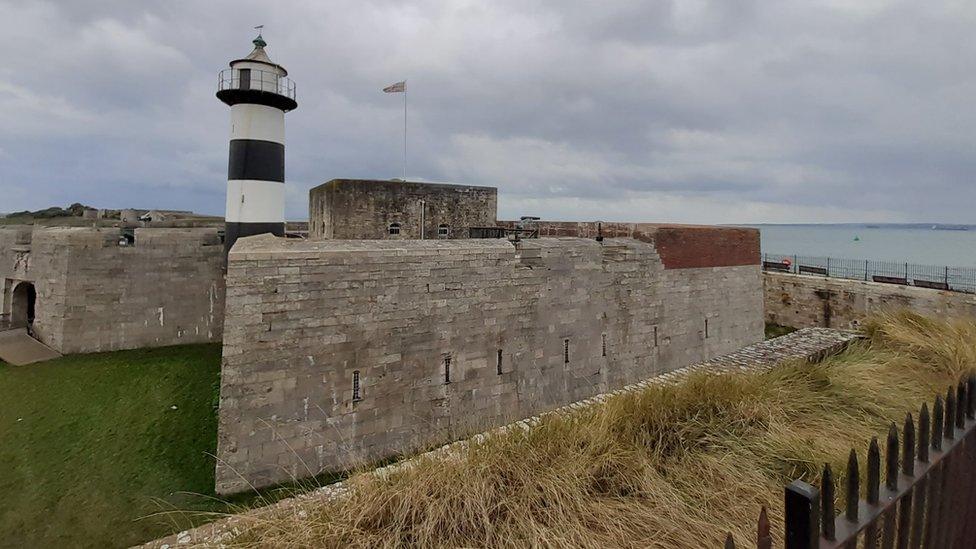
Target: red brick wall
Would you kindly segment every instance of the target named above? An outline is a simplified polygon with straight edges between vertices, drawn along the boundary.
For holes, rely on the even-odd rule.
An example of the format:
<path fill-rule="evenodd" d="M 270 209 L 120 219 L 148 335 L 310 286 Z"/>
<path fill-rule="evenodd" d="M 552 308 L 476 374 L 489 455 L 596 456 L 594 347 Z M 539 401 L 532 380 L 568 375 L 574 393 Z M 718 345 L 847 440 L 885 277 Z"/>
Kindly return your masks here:
<path fill-rule="evenodd" d="M 756 265 L 760 264 L 760 251 L 759 230 L 750 228 L 686 225 L 671 225 L 640 223 L 624 223 L 604 222 L 602 226 L 602 235 L 607 238 L 626 237 L 653 243 L 666 268 L 670 269 Z M 596 222 L 546 222 L 535 223 L 541 237 L 569 236 L 591 238 L 598 235 L 598 227 Z M 514 227 L 515 221 L 498 221 L 499 226 Z"/>

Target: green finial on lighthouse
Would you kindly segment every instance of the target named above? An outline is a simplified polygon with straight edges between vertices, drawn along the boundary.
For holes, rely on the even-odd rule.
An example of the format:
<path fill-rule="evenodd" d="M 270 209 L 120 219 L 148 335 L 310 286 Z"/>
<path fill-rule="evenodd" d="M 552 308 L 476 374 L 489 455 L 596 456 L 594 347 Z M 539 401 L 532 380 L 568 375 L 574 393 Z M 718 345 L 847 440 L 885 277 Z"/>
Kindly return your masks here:
<path fill-rule="evenodd" d="M 252 42 L 256 47 L 261 48 L 265 47 L 267 44 L 263 38 L 261 34 L 264 25 L 260 25 L 253 27 L 260 32 L 259 34 Z"/>

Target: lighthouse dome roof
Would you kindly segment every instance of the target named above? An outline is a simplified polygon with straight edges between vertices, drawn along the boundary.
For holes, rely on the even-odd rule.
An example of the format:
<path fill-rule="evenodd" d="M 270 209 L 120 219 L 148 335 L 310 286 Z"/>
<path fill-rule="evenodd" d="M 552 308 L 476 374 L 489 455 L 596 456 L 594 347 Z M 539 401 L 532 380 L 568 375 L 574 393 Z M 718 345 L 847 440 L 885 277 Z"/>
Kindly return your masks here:
<path fill-rule="evenodd" d="M 281 76 L 287 76 L 287 70 L 282 66 L 271 61 L 264 48 L 267 44 L 260 34 L 252 41 L 254 48 L 250 54 L 243 58 L 229 62 L 231 67 L 240 62 L 255 62 L 268 65 L 281 70 Z"/>

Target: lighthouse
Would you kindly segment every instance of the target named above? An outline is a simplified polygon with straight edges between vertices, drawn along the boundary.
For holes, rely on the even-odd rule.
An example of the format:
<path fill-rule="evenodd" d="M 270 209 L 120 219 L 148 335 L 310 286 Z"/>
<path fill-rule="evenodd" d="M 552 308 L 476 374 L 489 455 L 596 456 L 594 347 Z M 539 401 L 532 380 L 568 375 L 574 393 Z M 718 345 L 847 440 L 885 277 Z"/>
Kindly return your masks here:
<path fill-rule="evenodd" d="M 284 67 L 271 61 L 264 49 L 267 45 L 260 34 L 253 40 L 254 50 L 246 57 L 232 61 L 219 75 L 217 97 L 231 108 L 231 123 L 225 221 L 225 248 L 228 252 L 239 237 L 268 233 L 278 236 L 284 236 L 285 180 L 285 146 L 284 115 L 297 107 L 295 84 L 288 77 Z"/>

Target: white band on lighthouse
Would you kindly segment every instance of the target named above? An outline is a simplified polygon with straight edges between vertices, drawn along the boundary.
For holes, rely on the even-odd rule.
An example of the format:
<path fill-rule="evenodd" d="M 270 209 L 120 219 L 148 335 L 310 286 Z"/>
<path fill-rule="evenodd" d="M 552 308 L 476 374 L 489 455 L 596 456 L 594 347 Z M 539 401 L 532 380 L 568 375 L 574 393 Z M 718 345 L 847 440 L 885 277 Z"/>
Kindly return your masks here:
<path fill-rule="evenodd" d="M 231 106 L 231 140 L 246 139 L 269 141 L 285 145 L 284 117 L 281 110 L 270 106 L 241 103 Z"/>
<path fill-rule="evenodd" d="M 282 183 L 256 180 L 230 180 L 227 185 L 226 214 L 225 219 L 226 223 L 267 223 L 282 222 L 284 218 L 285 202 L 285 195 Z"/>

